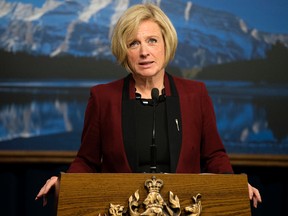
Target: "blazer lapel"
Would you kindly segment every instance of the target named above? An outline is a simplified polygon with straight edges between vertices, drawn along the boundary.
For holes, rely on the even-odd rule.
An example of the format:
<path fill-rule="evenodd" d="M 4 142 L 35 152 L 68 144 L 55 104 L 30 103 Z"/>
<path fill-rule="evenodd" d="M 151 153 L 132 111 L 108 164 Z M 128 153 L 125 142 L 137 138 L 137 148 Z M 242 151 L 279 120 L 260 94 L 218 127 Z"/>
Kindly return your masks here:
<path fill-rule="evenodd" d="M 180 111 L 180 103 L 178 93 L 172 76 L 166 73 L 167 75 L 168 80 L 170 89 L 170 97 L 169 94 L 166 98 L 167 121 L 168 123 L 168 136 L 170 151 L 170 160 L 171 172 L 174 173 L 176 172 L 178 162 L 179 158 L 182 140 L 181 116 Z M 165 84 L 165 90 L 166 88 L 166 82 Z"/>
<path fill-rule="evenodd" d="M 134 101 L 130 99 L 131 85 L 131 83 L 133 79 L 131 78 L 131 74 L 130 74 L 124 78 L 123 92 L 122 97 L 122 129 L 124 145 L 127 159 L 131 168 L 132 172 L 136 172 L 137 170 L 138 158 L 135 133 L 136 134 L 135 128 L 135 123 L 131 117 L 131 116 L 135 116 L 135 105 Z"/>

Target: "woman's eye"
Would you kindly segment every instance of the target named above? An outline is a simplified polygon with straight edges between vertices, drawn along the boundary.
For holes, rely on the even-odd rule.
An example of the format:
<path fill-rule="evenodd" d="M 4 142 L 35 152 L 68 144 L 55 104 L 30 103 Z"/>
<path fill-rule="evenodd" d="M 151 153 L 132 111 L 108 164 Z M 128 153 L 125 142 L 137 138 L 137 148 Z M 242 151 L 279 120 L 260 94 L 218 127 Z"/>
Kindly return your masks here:
<path fill-rule="evenodd" d="M 149 43 L 156 43 L 157 41 L 158 40 L 154 38 L 150 38 L 152 39 L 149 39 Z"/>
<path fill-rule="evenodd" d="M 132 48 L 138 45 L 140 43 L 136 41 L 134 41 L 132 42 L 127 46 L 130 48 Z"/>

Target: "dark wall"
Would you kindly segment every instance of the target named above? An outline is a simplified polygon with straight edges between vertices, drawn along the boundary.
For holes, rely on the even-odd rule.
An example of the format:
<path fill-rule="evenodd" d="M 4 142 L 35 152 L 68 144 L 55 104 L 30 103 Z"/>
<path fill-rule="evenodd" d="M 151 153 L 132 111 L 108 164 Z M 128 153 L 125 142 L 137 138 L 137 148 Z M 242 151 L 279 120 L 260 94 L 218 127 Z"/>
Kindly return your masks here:
<path fill-rule="evenodd" d="M 287 175 L 288 167 L 243 167 L 239 166 L 234 168 L 235 173 L 245 173 L 248 175 L 248 179 L 249 183 L 259 189 L 262 197 L 262 202 L 257 209 L 252 207 L 252 216 L 266 216 L 270 215 L 277 216 L 281 216 L 288 215 L 288 205 L 287 207 L 288 199 L 288 177 Z"/>
<path fill-rule="evenodd" d="M 0 170 L 1 198 L 0 202 L 2 207 L 1 210 L 1 215 L 10 216 L 48 216 L 55 215 L 53 203 L 54 197 L 50 195 L 48 204 L 46 207 L 42 207 L 42 200 L 35 201 L 35 197 L 39 190 L 49 177 L 67 169 L 68 165 L 64 164 L 20 164 L 0 164 Z M 270 167 L 246 167 L 239 166 L 234 167 L 235 173 L 248 173 L 249 182 L 260 190 L 262 196 L 263 202 L 257 209 L 252 209 L 252 216 L 267 216 L 265 215 L 281 216 L 288 215 L 288 179 L 287 174 L 288 168 Z"/>
<path fill-rule="evenodd" d="M 48 178 L 54 175 L 60 174 L 58 173 L 67 169 L 67 164 L 18 164 L 0 164 L 0 173 L 1 195 L 0 202 L 2 207 L 1 210 L 1 215 L 10 216 L 49 216 L 56 215 L 54 211 L 53 201 L 54 199 L 53 194 L 49 194 L 49 201 L 48 206 L 42 207 L 42 200 L 35 201 L 35 197 L 40 189 L 44 184 Z"/>

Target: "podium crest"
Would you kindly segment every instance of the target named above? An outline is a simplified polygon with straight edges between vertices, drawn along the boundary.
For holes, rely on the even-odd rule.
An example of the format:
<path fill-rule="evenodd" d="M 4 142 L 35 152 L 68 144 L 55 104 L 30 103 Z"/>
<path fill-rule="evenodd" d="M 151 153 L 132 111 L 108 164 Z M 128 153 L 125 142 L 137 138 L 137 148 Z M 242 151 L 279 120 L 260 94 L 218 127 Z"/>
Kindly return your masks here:
<path fill-rule="evenodd" d="M 181 210 L 180 202 L 178 196 L 173 194 L 173 192 L 169 191 L 168 198 L 169 198 L 168 202 L 165 202 L 160 193 L 160 191 L 163 186 L 163 182 L 161 179 L 157 179 L 154 175 L 152 178 L 146 180 L 144 184 L 148 192 L 147 196 L 141 204 L 140 201 L 139 190 L 135 191 L 135 193 L 129 197 L 128 202 L 128 208 L 117 204 L 115 205 L 110 203 L 109 211 L 109 215 L 114 216 L 180 216 L 182 211 L 184 215 L 193 216 L 200 216 L 202 209 L 201 200 L 201 194 L 198 193 L 196 196 L 192 196 L 192 204 L 186 207 Z"/>

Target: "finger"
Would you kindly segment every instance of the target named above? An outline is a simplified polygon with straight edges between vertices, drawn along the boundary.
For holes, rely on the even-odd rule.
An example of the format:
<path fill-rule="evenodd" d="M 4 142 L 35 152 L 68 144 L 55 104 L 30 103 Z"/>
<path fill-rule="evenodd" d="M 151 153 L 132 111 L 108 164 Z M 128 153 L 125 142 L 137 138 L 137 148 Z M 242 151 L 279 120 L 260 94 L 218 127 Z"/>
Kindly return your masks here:
<path fill-rule="evenodd" d="M 41 197 L 45 195 L 44 190 L 45 192 L 45 184 L 40 190 L 35 199 L 36 200 L 37 200 Z"/>
<path fill-rule="evenodd" d="M 262 202 L 261 194 L 260 194 L 259 190 L 256 189 L 255 194 L 256 197 L 258 202 Z"/>
<path fill-rule="evenodd" d="M 36 200 L 37 200 L 41 197 L 43 197 L 43 206 L 46 206 L 48 202 L 47 196 L 46 196 L 50 190 L 52 186 L 55 186 L 58 180 L 58 177 L 56 176 L 54 176 L 52 177 L 46 181 L 45 185 L 43 186 L 37 195 L 35 199 Z"/>
<path fill-rule="evenodd" d="M 260 193 L 258 189 L 252 187 L 253 198 L 254 196 L 258 202 L 262 202 L 262 199 Z"/>
<path fill-rule="evenodd" d="M 257 207 L 258 202 L 257 197 L 254 196 L 253 199 L 253 204 L 254 208 L 258 208 Z"/>
<path fill-rule="evenodd" d="M 46 182 L 46 183 L 41 189 L 37 195 L 35 199 L 35 200 L 39 199 L 39 198 L 44 196 L 47 195 L 47 194 L 51 188 L 53 186 L 54 186 L 58 178 L 57 177 L 53 177 L 49 179 Z"/>
<path fill-rule="evenodd" d="M 47 185 L 44 185 L 41 189 L 37 196 L 36 196 L 35 200 L 37 200 L 42 197 L 43 197 L 43 204 L 42 202 L 43 207 L 47 205 L 48 201 L 47 202 L 47 197 L 46 196 L 48 192 L 46 192 Z"/>
<path fill-rule="evenodd" d="M 252 200 L 253 196 L 253 189 L 251 185 L 249 183 L 248 186 L 249 199 Z"/>
<path fill-rule="evenodd" d="M 253 205 L 256 209 L 258 205 L 258 202 L 262 202 L 262 199 L 260 193 L 258 189 L 252 187 L 253 197 Z"/>
<path fill-rule="evenodd" d="M 42 190 L 43 195 L 47 195 L 49 191 L 53 184 L 51 183 L 50 178 L 49 181 L 48 179 L 46 183 L 43 187 L 43 192 Z"/>
<path fill-rule="evenodd" d="M 47 203 L 47 198 L 45 194 L 43 197 L 43 207 L 47 205 L 48 201 Z"/>
<path fill-rule="evenodd" d="M 50 179 L 48 179 L 43 187 L 42 187 L 37 196 L 38 198 L 43 196 L 46 195 L 47 191 L 48 188 L 49 190 L 48 186 L 49 188 L 49 183 Z"/>
<path fill-rule="evenodd" d="M 46 184 L 45 192 L 48 193 L 52 187 L 54 187 L 56 185 L 58 178 L 59 177 L 53 177 L 49 179 L 49 180 Z"/>

